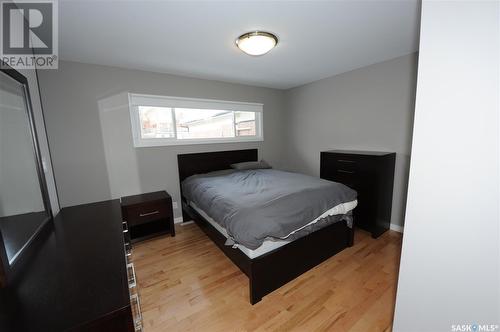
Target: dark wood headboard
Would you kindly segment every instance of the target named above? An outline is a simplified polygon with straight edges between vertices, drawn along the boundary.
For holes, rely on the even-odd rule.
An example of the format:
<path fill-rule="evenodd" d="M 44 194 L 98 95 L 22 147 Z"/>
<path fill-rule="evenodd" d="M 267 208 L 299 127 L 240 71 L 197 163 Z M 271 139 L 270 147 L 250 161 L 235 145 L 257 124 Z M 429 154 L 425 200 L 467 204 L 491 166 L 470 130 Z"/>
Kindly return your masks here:
<path fill-rule="evenodd" d="M 230 169 L 230 165 L 235 163 L 251 161 L 258 161 L 258 149 L 246 149 L 244 150 L 237 150 L 223 151 L 199 153 L 181 154 L 177 156 L 178 161 L 179 183 L 182 183 L 183 180 L 192 175 L 206 173 L 219 170 Z M 181 197 L 182 195 L 182 187 L 181 189 Z"/>

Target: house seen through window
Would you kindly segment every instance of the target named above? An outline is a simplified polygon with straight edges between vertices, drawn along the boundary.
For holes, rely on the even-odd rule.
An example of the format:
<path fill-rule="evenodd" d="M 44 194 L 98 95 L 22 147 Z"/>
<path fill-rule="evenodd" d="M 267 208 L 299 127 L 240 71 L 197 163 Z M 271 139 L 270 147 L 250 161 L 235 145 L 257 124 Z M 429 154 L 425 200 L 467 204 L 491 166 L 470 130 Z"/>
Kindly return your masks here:
<path fill-rule="evenodd" d="M 262 104 L 243 103 L 180 98 L 131 95 L 130 100 L 132 126 L 135 146 L 148 146 L 226 142 L 262 140 Z M 221 109 L 210 106 L 222 106 Z"/>

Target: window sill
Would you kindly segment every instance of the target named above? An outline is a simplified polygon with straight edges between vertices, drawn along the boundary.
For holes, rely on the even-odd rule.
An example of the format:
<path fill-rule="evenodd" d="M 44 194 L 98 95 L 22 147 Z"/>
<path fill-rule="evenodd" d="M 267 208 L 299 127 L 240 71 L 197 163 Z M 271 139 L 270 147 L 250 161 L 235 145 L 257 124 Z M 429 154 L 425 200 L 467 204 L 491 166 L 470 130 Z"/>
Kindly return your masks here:
<path fill-rule="evenodd" d="M 150 140 L 152 141 L 136 140 L 134 142 L 134 147 L 137 148 L 151 147 L 170 146 L 181 146 L 192 145 L 213 144 L 236 143 L 260 142 L 264 141 L 264 137 L 252 137 L 254 138 L 240 139 L 242 138 L 234 139 L 207 139 L 199 140 L 191 139 L 170 141 L 158 141 Z"/>

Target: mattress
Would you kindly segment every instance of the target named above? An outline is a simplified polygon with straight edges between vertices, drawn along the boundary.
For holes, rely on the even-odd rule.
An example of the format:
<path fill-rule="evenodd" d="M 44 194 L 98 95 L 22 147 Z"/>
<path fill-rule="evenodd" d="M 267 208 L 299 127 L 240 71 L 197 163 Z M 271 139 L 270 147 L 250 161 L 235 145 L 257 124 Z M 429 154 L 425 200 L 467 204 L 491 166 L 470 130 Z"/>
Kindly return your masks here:
<path fill-rule="evenodd" d="M 345 214 L 354 209 L 357 205 L 357 199 L 349 202 L 339 204 L 331 209 L 330 209 L 317 218 L 310 222 L 306 225 L 295 230 L 280 240 L 265 240 L 260 247 L 252 250 L 240 244 L 233 245 L 233 247 L 238 249 L 251 259 L 258 257 L 274 250 L 291 242 L 291 240 L 287 240 L 288 237 L 306 227 L 316 223 L 320 220 L 328 216 Z M 220 233 L 227 239 L 230 238 L 226 230 L 193 202 L 189 202 L 189 205 L 196 211 L 216 229 Z"/>
<path fill-rule="evenodd" d="M 323 223 L 330 223 L 345 220 L 350 228 L 352 224 L 352 215 L 348 213 L 330 216 L 319 223 L 308 226 L 308 222 L 322 215 L 334 207 L 356 200 L 357 192 L 340 183 L 334 182 L 303 174 L 271 169 L 252 169 L 250 170 L 222 170 L 209 173 L 190 176 L 181 183 L 183 195 L 187 201 L 192 202 L 225 229 L 229 236 L 228 243 L 237 243 L 255 251 L 268 239 L 286 239 L 290 234 L 294 238 L 303 236 L 319 228 L 323 227 Z"/>

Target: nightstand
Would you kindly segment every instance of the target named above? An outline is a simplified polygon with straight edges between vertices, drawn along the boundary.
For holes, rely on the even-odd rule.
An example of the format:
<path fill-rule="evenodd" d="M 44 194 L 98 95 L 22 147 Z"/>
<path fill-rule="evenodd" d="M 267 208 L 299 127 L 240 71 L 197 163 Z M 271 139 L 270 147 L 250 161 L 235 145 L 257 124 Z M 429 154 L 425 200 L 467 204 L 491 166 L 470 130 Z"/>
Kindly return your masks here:
<path fill-rule="evenodd" d="M 121 203 L 123 219 L 126 222 L 132 243 L 147 239 L 164 234 L 170 234 L 175 237 L 174 219 L 173 215 L 172 200 L 171 196 L 165 191 L 154 192 L 123 197 L 121 199 Z"/>

